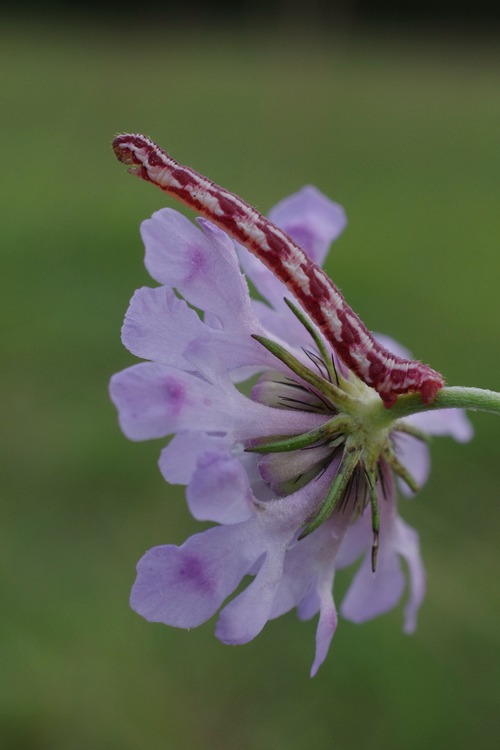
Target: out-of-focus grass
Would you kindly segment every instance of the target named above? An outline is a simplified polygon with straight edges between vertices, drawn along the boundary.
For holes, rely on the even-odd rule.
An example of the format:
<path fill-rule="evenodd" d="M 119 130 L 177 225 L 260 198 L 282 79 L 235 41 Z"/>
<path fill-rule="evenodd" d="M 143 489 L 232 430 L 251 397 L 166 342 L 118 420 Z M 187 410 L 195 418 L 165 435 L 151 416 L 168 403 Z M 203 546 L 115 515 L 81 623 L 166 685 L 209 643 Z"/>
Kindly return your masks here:
<path fill-rule="evenodd" d="M 498 336 L 500 111 L 498 59 L 480 42 L 454 46 L 401 38 L 334 38 L 331 43 L 204 33 L 177 35 L 166 23 L 119 34 L 103 28 L 56 29 L 5 24 L 0 34 L 2 82 L 2 395 L 3 431 L 0 543 L 2 610 L 0 625 L 0 746 L 26 750 L 141 750 L 145 747 L 291 750 L 304 747 L 415 749 L 423 747 L 495 748 L 498 736 L 499 603 L 498 420 L 481 415 L 473 417 L 478 439 L 466 447 L 435 441 L 433 476 L 417 502 L 404 504 L 403 514 L 421 532 L 429 589 L 415 637 L 401 635 L 401 610 L 359 628 L 342 621 L 328 660 L 312 683 L 307 676 L 313 652 L 314 623 L 299 624 L 293 614 L 267 626 L 255 643 L 233 650 L 213 639 L 213 622 L 190 634 L 145 623 L 127 608 L 136 559 L 152 544 L 181 541 L 198 528 L 185 509 L 182 490 L 167 487 L 154 466 L 161 444 L 130 444 L 121 436 L 106 391 L 109 375 L 134 361 L 119 344 L 119 327 L 132 290 L 150 282 L 143 267 L 138 222 L 169 201 L 164 195 L 128 176 L 111 154 L 109 142 L 116 131 L 145 131 L 182 160 L 233 189 L 262 209 L 311 181 L 346 207 L 351 223 L 328 262 L 329 271 L 370 327 L 391 334 L 446 374 L 450 383 L 499 388 L 500 345 Z M 347 583 L 339 576 L 339 595 Z"/>

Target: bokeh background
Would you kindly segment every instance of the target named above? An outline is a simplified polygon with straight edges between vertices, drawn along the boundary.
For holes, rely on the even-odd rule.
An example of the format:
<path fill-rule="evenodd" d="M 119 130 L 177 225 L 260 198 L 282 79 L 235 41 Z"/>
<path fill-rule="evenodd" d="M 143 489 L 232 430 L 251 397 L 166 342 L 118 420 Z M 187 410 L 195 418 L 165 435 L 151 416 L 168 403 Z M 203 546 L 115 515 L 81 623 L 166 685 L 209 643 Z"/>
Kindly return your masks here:
<path fill-rule="evenodd" d="M 300 748 L 415 750 L 423 747 L 497 749 L 499 733 L 500 517 L 498 511 L 500 421 L 487 415 L 471 415 L 478 437 L 466 446 L 435 440 L 432 478 L 416 501 L 402 501 L 402 515 L 420 531 L 429 590 L 415 636 L 403 636 L 401 608 L 362 627 L 341 621 L 328 660 L 312 682 L 308 676 L 314 648 L 315 623 L 299 623 L 294 613 L 269 624 L 254 643 L 232 649 L 213 637 L 214 621 L 190 633 L 144 622 L 127 607 L 137 559 L 153 544 L 179 543 L 201 527 L 188 516 L 181 488 L 167 487 L 155 466 L 163 441 L 132 445 L 121 435 L 106 389 L 110 375 L 135 361 L 118 339 L 122 318 L 133 290 L 150 282 L 143 266 L 139 222 L 171 200 L 132 177 L 113 158 L 109 141 L 119 131 L 146 132 L 178 158 L 243 196 L 263 211 L 308 182 L 346 206 L 350 224 L 327 261 L 330 274 L 371 328 L 390 334 L 446 375 L 448 382 L 500 389 L 499 285 L 500 279 L 500 70 L 498 21 L 487 3 L 408 3 L 404 14 L 390 3 L 278 3 L 269 4 L 162 6 L 94 6 L 76 15 L 65 6 L 11 8 L 0 29 L 2 167 L 1 428 L 0 585 L 0 747 L 9 750 L 230 750 L 296 750 Z M 338 602 L 350 579 L 346 573 L 336 583 Z"/>

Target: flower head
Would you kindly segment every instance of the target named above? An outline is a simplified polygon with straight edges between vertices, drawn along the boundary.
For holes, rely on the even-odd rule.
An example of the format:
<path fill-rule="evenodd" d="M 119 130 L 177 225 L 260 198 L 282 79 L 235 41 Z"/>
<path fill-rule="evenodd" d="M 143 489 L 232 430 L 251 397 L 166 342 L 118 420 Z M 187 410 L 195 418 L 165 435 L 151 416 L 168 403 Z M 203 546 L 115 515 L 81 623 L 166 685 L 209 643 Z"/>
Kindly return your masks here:
<path fill-rule="evenodd" d="M 293 304 L 284 285 L 270 271 L 209 221 L 199 218 L 196 225 L 172 209 L 162 209 L 141 225 L 148 271 L 161 286 L 140 288 L 131 300 L 122 331 L 123 343 L 133 354 L 147 360 L 113 376 L 110 388 L 124 434 L 134 441 L 173 436 L 160 455 L 160 469 L 167 482 L 187 485 L 187 503 L 194 518 L 219 524 L 188 539 L 182 546 L 162 545 L 149 550 L 140 561 L 131 597 L 132 607 L 146 619 L 188 629 L 200 625 L 221 609 L 215 635 L 225 643 L 244 643 L 254 638 L 268 621 L 296 607 L 300 618 L 307 619 L 319 613 L 313 675 L 325 658 L 338 621 L 333 598 L 334 572 L 363 558 L 340 609 L 343 617 L 361 623 L 397 605 L 406 587 L 401 561 L 407 562 L 410 588 L 405 611 L 405 632 L 413 631 L 426 584 L 417 535 L 398 515 L 396 485 L 411 495 L 426 481 L 429 469 L 427 436 L 447 434 L 462 442 L 471 437 L 471 427 L 461 410 L 436 411 L 393 422 L 381 406 L 380 396 L 345 366 L 307 315 Z M 317 263 L 322 263 L 330 245 L 345 227 L 345 212 L 312 187 L 306 187 L 274 208 L 270 217 Z M 380 337 L 385 348 L 402 358 L 409 355 L 393 341 Z M 239 260 L 245 273 L 264 300 L 251 300 Z M 244 590 L 225 604 L 247 574 L 254 578 Z"/>

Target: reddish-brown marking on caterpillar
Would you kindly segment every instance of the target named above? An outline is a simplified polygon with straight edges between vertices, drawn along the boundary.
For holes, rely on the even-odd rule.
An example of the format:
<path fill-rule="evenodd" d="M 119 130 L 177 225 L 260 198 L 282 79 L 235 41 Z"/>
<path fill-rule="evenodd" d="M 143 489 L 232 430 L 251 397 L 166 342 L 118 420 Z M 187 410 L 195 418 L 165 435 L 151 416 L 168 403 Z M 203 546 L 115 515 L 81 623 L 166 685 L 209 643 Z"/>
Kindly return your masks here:
<path fill-rule="evenodd" d="M 323 270 L 309 259 L 301 248 L 285 233 L 243 200 L 188 167 L 180 165 L 151 140 L 140 134 L 129 135 L 123 134 L 114 138 L 113 147 L 117 159 L 132 167 L 129 171 L 154 184 L 209 219 L 259 258 L 286 286 L 321 330 L 342 361 L 366 383 L 379 393 L 386 407 L 392 406 L 400 394 L 419 391 L 424 403 L 431 403 L 445 383 L 440 374 L 421 362 L 398 357 L 380 345 L 349 306 L 340 292 Z"/>

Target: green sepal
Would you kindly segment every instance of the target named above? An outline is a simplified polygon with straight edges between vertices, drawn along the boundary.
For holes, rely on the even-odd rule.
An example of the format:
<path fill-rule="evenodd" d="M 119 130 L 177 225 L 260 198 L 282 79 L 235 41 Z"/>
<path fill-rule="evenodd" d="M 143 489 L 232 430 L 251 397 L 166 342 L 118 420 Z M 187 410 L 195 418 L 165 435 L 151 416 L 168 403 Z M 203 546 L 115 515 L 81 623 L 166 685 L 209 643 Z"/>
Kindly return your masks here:
<path fill-rule="evenodd" d="M 335 383 L 339 387 L 345 384 L 345 380 L 337 371 L 325 345 L 316 327 L 312 325 L 310 321 L 301 309 L 292 303 L 292 301 L 285 297 L 284 300 L 287 305 L 300 322 L 306 329 L 311 336 L 316 345 L 328 375 L 331 383 Z"/>
<path fill-rule="evenodd" d="M 244 451 L 259 453 L 284 452 L 296 450 L 310 446 L 317 442 L 322 442 L 328 439 L 345 433 L 348 427 L 349 423 L 344 417 L 339 415 L 332 418 L 319 427 L 305 433 L 295 436 L 291 436 L 265 443 L 246 447 Z"/>
<path fill-rule="evenodd" d="M 319 391 L 331 402 L 332 406 L 347 412 L 353 411 L 352 404 L 354 400 L 334 384 L 317 375 L 295 357 L 287 350 L 277 343 L 265 337 L 254 334 L 251 336 L 278 359 L 286 365 L 290 370 Z"/>
<path fill-rule="evenodd" d="M 385 457 L 392 468 L 395 474 L 401 478 L 414 493 L 416 493 L 420 490 L 420 486 L 411 474 L 395 456 L 393 452 L 387 453 Z"/>
<path fill-rule="evenodd" d="M 298 537 L 299 541 L 308 535 L 321 525 L 332 513 L 341 499 L 354 472 L 359 461 L 362 450 L 351 446 L 346 446 L 339 469 L 327 495 L 319 511 L 316 515 L 305 527 Z"/>
<path fill-rule="evenodd" d="M 402 432 L 422 441 L 423 442 L 430 443 L 432 440 L 432 436 L 424 431 L 406 422 L 402 421 L 397 421 L 399 422 L 395 422 L 391 429 L 397 432 Z"/>
<path fill-rule="evenodd" d="M 373 539 L 371 553 L 371 564 L 373 573 L 377 572 L 376 571 L 379 543 L 380 519 L 380 509 L 378 499 L 376 483 L 375 477 L 369 475 L 368 479 L 369 489 L 369 496 L 371 508 L 371 515 Z"/>

